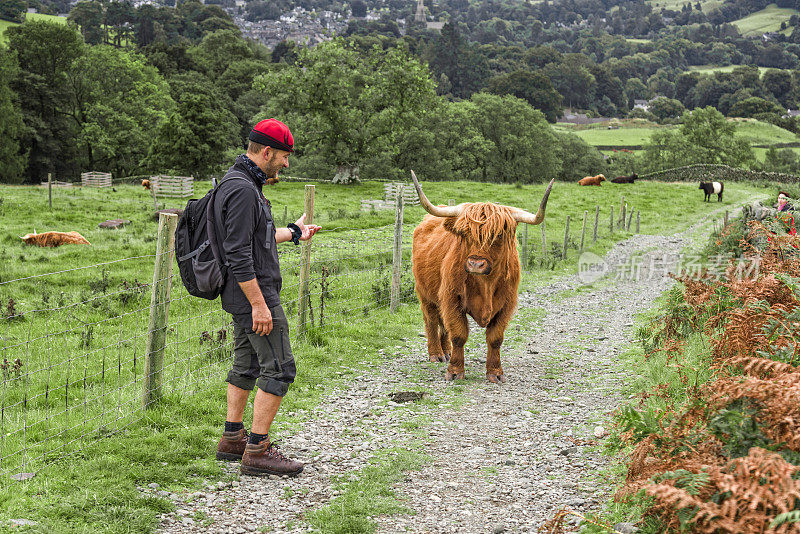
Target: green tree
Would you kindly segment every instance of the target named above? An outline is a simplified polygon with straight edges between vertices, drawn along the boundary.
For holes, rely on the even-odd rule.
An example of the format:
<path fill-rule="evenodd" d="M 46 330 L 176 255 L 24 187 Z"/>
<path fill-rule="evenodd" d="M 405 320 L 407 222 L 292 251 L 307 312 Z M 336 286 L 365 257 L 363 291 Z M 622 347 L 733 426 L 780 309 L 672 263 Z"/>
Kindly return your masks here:
<path fill-rule="evenodd" d="M 603 155 L 595 148 L 576 135 L 569 133 L 556 133 L 558 141 L 558 153 L 562 169 L 558 175 L 559 180 L 573 181 L 588 176 L 593 176 L 603 172 L 606 166 Z"/>
<path fill-rule="evenodd" d="M 365 66 L 367 73 L 374 73 L 368 77 L 363 99 L 369 119 L 367 126 L 374 136 L 375 144 L 370 147 L 369 162 L 383 162 L 384 171 L 378 175 L 400 178 L 426 156 L 425 151 L 427 134 L 423 127 L 429 114 L 435 114 L 438 101 L 435 84 L 427 67 L 411 56 L 405 48 L 397 47 L 384 51 L 376 47 L 369 52 Z"/>
<path fill-rule="evenodd" d="M 403 50 L 394 48 L 386 51 L 376 48 L 364 56 L 341 38 L 312 47 L 300 49 L 297 63 L 270 74 L 257 77 L 253 86 L 268 98 L 266 109 L 284 119 L 291 126 L 307 166 L 307 174 L 319 177 L 336 174 L 337 181 L 348 182 L 360 176 L 360 167 L 367 161 L 372 169 L 399 169 L 408 163 L 403 135 L 423 118 L 435 101 L 434 86 L 425 67 Z"/>
<path fill-rule="evenodd" d="M 198 73 L 188 73 L 179 75 L 169 80 L 172 98 L 177 104 L 176 108 L 158 128 L 156 135 L 149 148 L 149 165 L 164 171 L 171 170 L 182 174 L 205 177 L 220 171 L 232 162 L 225 160 L 226 152 L 235 147 L 243 147 L 243 141 L 239 136 L 239 130 L 236 118 L 228 109 L 228 98 L 212 84 L 209 80 Z"/>
<path fill-rule="evenodd" d="M 103 4 L 99 1 L 95 0 L 81 0 L 73 6 L 69 13 L 68 20 L 76 24 L 80 30 L 85 42 L 89 44 L 98 44 L 105 42 L 107 33 L 104 24 L 105 16 Z"/>
<path fill-rule="evenodd" d="M 25 13 L 27 6 L 27 2 L 23 0 L 4 0 L 0 2 L 0 19 L 15 22 L 23 22 Z"/>
<path fill-rule="evenodd" d="M 464 39 L 454 23 L 447 22 L 443 27 L 440 34 L 431 48 L 430 55 L 427 59 L 433 71 L 437 76 L 444 74 L 450 82 L 453 96 L 460 98 L 466 98 L 483 87 L 483 80 L 487 78 L 489 70 L 486 58 Z"/>
<path fill-rule="evenodd" d="M 594 77 L 586 67 L 566 61 L 556 64 L 548 64 L 544 69 L 544 73 L 549 77 L 554 88 L 564 97 L 564 103 L 570 107 L 589 108 L 594 99 L 596 82 Z"/>
<path fill-rule="evenodd" d="M 782 107 L 774 103 L 759 97 L 750 97 L 734 104 L 727 115 L 734 117 L 753 117 L 762 113 L 767 113 L 782 114 L 784 111 Z"/>
<path fill-rule="evenodd" d="M 625 84 L 625 88 L 624 92 L 628 108 L 633 110 L 634 101 L 638 99 L 647 99 L 649 94 L 649 88 L 638 78 L 633 77 L 627 80 Z"/>
<path fill-rule="evenodd" d="M 718 110 L 710 106 L 705 108 L 698 108 L 684 113 L 681 118 L 683 124 L 676 130 L 660 130 L 652 135 L 650 141 L 645 147 L 645 161 L 651 170 L 656 170 L 697 163 L 714 164 L 724 164 L 736 167 L 755 164 L 754 153 L 747 140 L 735 137 L 735 127 L 733 123 L 728 122 Z"/>
<path fill-rule="evenodd" d="M 534 109 L 526 101 L 510 95 L 500 96 L 487 93 L 475 93 L 470 100 L 475 106 L 474 123 L 478 131 L 485 140 L 489 149 L 486 155 L 485 164 L 480 167 L 482 180 L 511 183 L 536 183 L 548 180 L 558 175 L 561 169 L 558 154 L 558 141 L 542 113 Z"/>
<path fill-rule="evenodd" d="M 205 35 L 200 43 L 189 50 L 188 54 L 203 71 L 214 78 L 222 74 L 228 67 L 231 62 L 243 60 L 251 58 L 252 53 L 238 30 L 220 30 Z"/>
<path fill-rule="evenodd" d="M 796 173 L 800 172 L 800 159 L 796 152 L 788 148 L 778 150 L 774 147 L 770 147 L 767 151 L 763 168 L 766 172 Z"/>
<path fill-rule="evenodd" d="M 80 119 L 78 139 L 80 145 L 84 150 L 84 160 L 91 169 L 108 170 L 117 175 L 133 174 L 144 171 L 148 144 L 155 137 L 158 127 L 175 107 L 168 85 L 154 67 L 147 65 L 143 57 L 133 52 L 126 52 L 109 46 L 101 45 L 90 49 L 72 65 L 70 76 L 84 103 L 78 113 Z"/>
<path fill-rule="evenodd" d="M 0 182 L 13 183 L 21 183 L 27 160 L 27 153 L 21 150 L 20 140 L 22 136 L 24 126 L 22 112 L 17 108 L 16 95 L 10 86 L 11 81 L 18 76 L 19 70 L 15 53 L 0 46 L 0 137 L 4 140 L 0 145 Z"/>
<path fill-rule="evenodd" d="M 5 33 L 9 48 L 18 57 L 19 73 L 11 82 L 11 86 L 18 95 L 25 128 L 21 144 L 29 149 L 29 163 L 25 173 L 27 181 L 38 182 L 50 171 L 59 176 L 74 176 L 79 170 L 77 162 L 78 147 L 76 141 L 79 123 L 74 112 L 75 95 L 67 73 L 76 59 L 83 55 L 85 46 L 80 34 L 73 29 L 63 24 L 41 21 L 30 21 L 21 25 L 8 28 Z"/>
<path fill-rule="evenodd" d="M 562 97 L 553 87 L 548 77 L 541 72 L 521 71 L 499 75 L 490 79 L 487 88 L 489 92 L 500 95 L 509 94 L 525 100 L 532 106 L 542 112 L 550 123 L 555 123 L 557 119 L 563 112 Z"/>
<path fill-rule="evenodd" d="M 676 118 L 682 115 L 686 111 L 683 105 L 679 100 L 664 97 L 660 97 L 653 100 L 649 105 L 649 112 L 653 114 L 659 121 L 663 121 L 666 119 Z"/>
<path fill-rule="evenodd" d="M 785 97 L 788 96 L 792 88 L 792 76 L 789 71 L 774 69 L 768 69 L 764 74 L 762 79 L 763 87 L 773 95 L 777 100 L 786 105 Z"/>

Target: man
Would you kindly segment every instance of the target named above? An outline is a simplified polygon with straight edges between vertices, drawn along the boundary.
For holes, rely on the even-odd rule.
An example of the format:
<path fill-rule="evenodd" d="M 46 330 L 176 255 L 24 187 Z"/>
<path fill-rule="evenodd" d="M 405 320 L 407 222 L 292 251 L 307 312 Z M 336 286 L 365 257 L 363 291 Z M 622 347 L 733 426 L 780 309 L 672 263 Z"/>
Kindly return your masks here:
<path fill-rule="evenodd" d="M 279 298 L 282 283 L 277 250 L 277 243 L 310 239 L 321 227 L 304 223 L 305 214 L 295 223 L 285 228 L 276 228 L 271 213 L 271 204 L 262 194 L 263 184 L 273 185 L 278 182 L 278 172 L 288 165 L 288 159 L 293 150 L 293 136 L 285 124 L 275 119 L 260 121 L 250 132 L 247 153 L 239 156 L 220 184 L 213 211 L 222 254 L 228 266 L 228 276 L 221 297 L 223 308 L 232 314 L 234 322 L 234 363 L 227 377 L 227 415 L 224 432 L 217 448 L 217 459 L 241 459 L 241 473 L 260 476 L 272 474 L 295 476 L 303 470 L 303 464 L 285 457 L 269 439 L 268 432 L 282 400 L 295 376 L 296 369 L 288 338 L 288 322 Z M 243 425 L 243 414 L 250 391 L 257 386 L 254 402 L 252 429 L 249 436 Z"/>

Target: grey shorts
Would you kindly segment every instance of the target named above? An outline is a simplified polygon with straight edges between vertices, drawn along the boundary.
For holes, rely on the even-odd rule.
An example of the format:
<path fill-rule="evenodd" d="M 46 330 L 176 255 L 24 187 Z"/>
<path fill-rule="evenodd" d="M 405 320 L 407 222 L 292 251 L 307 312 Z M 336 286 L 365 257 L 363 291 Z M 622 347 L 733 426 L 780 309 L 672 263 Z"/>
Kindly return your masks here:
<path fill-rule="evenodd" d="M 296 376 L 296 368 L 288 337 L 288 322 L 282 306 L 269 307 L 273 320 L 273 327 L 269 335 L 263 336 L 255 334 L 252 328 L 252 318 L 250 314 L 233 315 L 234 323 L 234 365 L 227 375 L 227 382 L 244 390 L 252 390 L 255 386 L 268 393 L 283 397 Z"/>

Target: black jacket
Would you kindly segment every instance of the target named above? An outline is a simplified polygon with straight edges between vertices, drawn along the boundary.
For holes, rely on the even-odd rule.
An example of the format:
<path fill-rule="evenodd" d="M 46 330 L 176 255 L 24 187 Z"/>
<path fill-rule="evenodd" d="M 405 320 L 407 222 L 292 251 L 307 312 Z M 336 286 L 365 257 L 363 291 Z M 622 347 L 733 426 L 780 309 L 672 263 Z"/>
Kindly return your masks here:
<path fill-rule="evenodd" d="M 270 203 L 261 192 L 262 186 L 238 158 L 220 184 L 214 204 L 217 235 L 223 259 L 228 267 L 227 281 L 221 296 L 222 308 L 232 314 L 252 313 L 251 305 L 238 284 L 256 278 L 267 305 L 273 307 L 280 304 L 279 295 L 282 285 L 277 248 L 275 223 L 272 216 Z M 227 176 L 234 170 L 247 177 L 251 183 L 238 179 L 231 179 Z"/>

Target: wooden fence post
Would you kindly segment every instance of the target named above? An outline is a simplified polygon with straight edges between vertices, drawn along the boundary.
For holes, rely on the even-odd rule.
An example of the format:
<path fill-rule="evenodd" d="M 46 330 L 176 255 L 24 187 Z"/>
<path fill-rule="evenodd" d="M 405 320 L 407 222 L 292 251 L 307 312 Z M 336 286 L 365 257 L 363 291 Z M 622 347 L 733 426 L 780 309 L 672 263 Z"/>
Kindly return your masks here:
<path fill-rule="evenodd" d="M 620 225 L 619 225 L 622 230 L 625 230 L 626 219 L 628 212 L 628 208 L 627 203 L 624 203 L 621 210 L 620 217 Z"/>
<path fill-rule="evenodd" d="M 581 233 L 580 244 L 580 251 L 582 252 L 584 248 L 584 240 L 586 225 L 587 218 L 588 214 L 588 210 L 585 210 L 584 212 L 582 229 Z"/>
<path fill-rule="evenodd" d="M 630 226 L 632 221 L 633 216 L 633 212 L 634 211 L 630 210 L 625 228 L 626 232 L 630 230 Z"/>
<path fill-rule="evenodd" d="M 639 210 L 637 210 L 636 217 L 636 233 L 639 234 L 640 232 L 640 214 Z"/>
<path fill-rule="evenodd" d="M 524 270 L 527 267 L 528 263 L 529 248 L 528 241 L 528 224 L 523 223 L 522 238 L 522 265 Z"/>
<path fill-rule="evenodd" d="M 286 226 L 289 224 L 288 217 L 288 205 L 285 205 L 284 208 L 283 217 L 282 226 Z"/>
<path fill-rule="evenodd" d="M 621 198 L 620 210 L 618 216 L 617 227 L 620 228 L 624 225 L 625 219 L 625 198 L 623 195 Z"/>
<path fill-rule="evenodd" d="M 609 226 L 610 234 L 612 234 L 613 236 L 614 226 L 614 207 L 615 206 L 611 205 L 609 221 Z"/>
<path fill-rule="evenodd" d="M 402 194 L 398 194 L 396 198 L 395 223 L 394 234 L 393 261 L 390 300 L 390 312 L 395 312 L 399 306 L 400 296 L 400 288 L 402 261 L 402 238 L 403 216 L 403 198 Z"/>
<path fill-rule="evenodd" d="M 728 210 L 725 210 L 724 221 L 724 226 L 727 227 L 729 218 L 729 214 Z"/>
<path fill-rule="evenodd" d="M 52 174 L 48 172 L 48 191 L 49 205 L 49 209 L 52 210 Z"/>
<path fill-rule="evenodd" d="M 594 228 L 593 233 L 593 243 L 596 243 L 598 234 L 599 214 L 599 205 L 596 205 L 595 216 Z"/>
<path fill-rule="evenodd" d="M 546 232 L 546 221 L 543 221 L 540 226 L 541 228 L 541 239 L 542 251 L 543 257 L 547 255 Z"/>
<path fill-rule="evenodd" d="M 566 260 L 567 254 L 567 248 L 569 232 L 569 227 L 570 217 L 568 214 L 566 217 L 565 231 L 564 236 L 562 255 L 562 260 Z"/>
<path fill-rule="evenodd" d="M 156 256 L 151 297 L 148 333 L 146 345 L 146 356 L 143 380 L 143 386 L 142 407 L 146 408 L 159 401 L 162 395 L 162 376 L 171 291 L 172 270 L 174 253 L 175 231 L 179 217 L 174 214 L 167 214 L 161 213 L 159 217 L 159 221 Z"/>
<path fill-rule="evenodd" d="M 310 294 L 309 288 L 310 282 L 311 241 L 305 241 L 301 243 L 301 259 L 298 296 L 299 300 L 298 307 L 298 335 L 304 334 L 306 329 L 306 323 L 307 307 Z M 305 223 L 309 224 L 313 223 L 313 217 L 315 194 L 315 185 L 305 185 L 304 212 L 306 214 Z"/>

